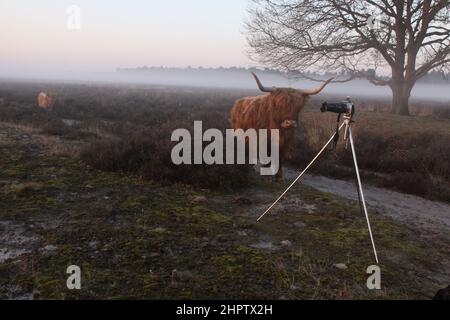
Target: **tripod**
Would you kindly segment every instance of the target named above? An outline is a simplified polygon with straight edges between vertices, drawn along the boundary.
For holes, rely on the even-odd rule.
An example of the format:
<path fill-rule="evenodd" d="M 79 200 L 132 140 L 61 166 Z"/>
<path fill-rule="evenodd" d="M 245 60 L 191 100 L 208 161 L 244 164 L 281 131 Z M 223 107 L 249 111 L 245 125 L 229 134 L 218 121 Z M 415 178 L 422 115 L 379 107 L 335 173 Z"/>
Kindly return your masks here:
<path fill-rule="evenodd" d="M 336 132 L 324 146 L 312 161 L 280 196 L 257 220 L 258 222 L 268 214 L 274 207 L 306 173 L 317 160 L 320 156 L 333 141 L 336 143 L 339 137 L 339 133 L 345 126 L 345 135 L 344 139 L 347 150 L 348 146 L 348 142 L 350 144 L 353 157 L 357 180 L 357 187 L 361 210 L 364 211 L 375 258 L 377 265 L 379 261 L 376 248 L 369 217 L 364 195 L 360 176 L 358 163 L 357 161 L 352 129 L 354 110 L 350 110 L 344 116 L 344 122 L 339 126 L 341 114 L 339 114 L 338 121 L 338 126 Z"/>

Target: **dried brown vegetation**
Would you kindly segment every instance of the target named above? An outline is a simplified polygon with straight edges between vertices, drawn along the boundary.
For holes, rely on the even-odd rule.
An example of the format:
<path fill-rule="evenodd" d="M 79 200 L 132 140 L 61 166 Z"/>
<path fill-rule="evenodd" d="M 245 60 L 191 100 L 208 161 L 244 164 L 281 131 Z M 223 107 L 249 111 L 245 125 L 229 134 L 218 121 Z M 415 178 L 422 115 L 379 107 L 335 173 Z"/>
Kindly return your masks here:
<path fill-rule="evenodd" d="M 189 88 L 160 88 L 137 86 L 123 86 L 47 85 L 53 93 L 57 91 L 60 103 L 52 114 L 35 108 L 33 92 L 44 89 L 42 84 L 4 84 L 0 94 L 0 121 L 17 123 L 37 128 L 47 134 L 81 140 L 83 145 L 81 155 L 88 164 L 104 170 L 130 172 L 168 184 L 175 183 L 191 184 L 207 188 L 218 186 L 229 188 L 246 185 L 250 168 L 238 166 L 172 166 L 170 159 L 170 136 L 174 128 L 191 128 L 194 120 L 203 120 L 204 126 L 224 130 L 229 127 L 229 111 L 235 101 L 243 96 L 253 95 L 254 91 L 195 89 Z M 443 103 L 417 102 L 411 106 L 421 114 L 434 113 L 428 116 L 401 117 L 383 112 L 389 105 L 389 101 L 370 99 L 354 99 L 360 110 L 355 129 L 357 150 L 365 178 L 378 185 L 426 197 L 450 201 L 450 155 L 449 148 L 450 126 L 449 122 L 450 108 Z M 335 116 L 320 114 L 318 110 L 321 101 L 337 97 L 324 97 L 311 100 L 301 114 L 299 127 L 287 153 L 287 162 L 298 169 L 306 165 L 333 132 Z M 320 160 L 315 173 L 344 178 L 353 178 L 350 155 L 339 149 L 337 158 L 330 152 Z"/>

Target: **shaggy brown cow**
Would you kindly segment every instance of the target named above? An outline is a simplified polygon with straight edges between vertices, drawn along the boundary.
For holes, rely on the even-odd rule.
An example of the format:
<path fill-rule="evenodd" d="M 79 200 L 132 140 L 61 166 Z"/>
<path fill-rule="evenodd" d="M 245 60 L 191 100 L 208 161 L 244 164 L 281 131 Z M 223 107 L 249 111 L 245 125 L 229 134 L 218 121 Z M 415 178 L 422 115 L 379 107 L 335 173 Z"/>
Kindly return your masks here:
<path fill-rule="evenodd" d="M 253 129 L 257 130 L 264 129 L 279 129 L 280 138 L 279 142 L 280 158 L 280 165 L 279 170 L 276 176 L 278 180 L 283 180 L 282 159 L 289 143 L 292 139 L 294 135 L 294 129 L 298 124 L 299 114 L 310 96 L 319 94 L 334 78 L 325 81 L 319 88 L 311 90 L 300 90 L 288 88 L 275 88 L 277 87 L 268 88 L 264 87 L 256 75 L 252 73 L 260 90 L 269 94 L 260 96 L 243 98 L 237 101 L 231 111 L 231 123 L 234 130 L 240 129 L 244 130 Z"/>
<path fill-rule="evenodd" d="M 54 96 L 49 95 L 43 92 L 40 92 L 38 95 L 37 100 L 39 108 L 41 108 L 50 111 L 53 109 L 54 101 Z"/>

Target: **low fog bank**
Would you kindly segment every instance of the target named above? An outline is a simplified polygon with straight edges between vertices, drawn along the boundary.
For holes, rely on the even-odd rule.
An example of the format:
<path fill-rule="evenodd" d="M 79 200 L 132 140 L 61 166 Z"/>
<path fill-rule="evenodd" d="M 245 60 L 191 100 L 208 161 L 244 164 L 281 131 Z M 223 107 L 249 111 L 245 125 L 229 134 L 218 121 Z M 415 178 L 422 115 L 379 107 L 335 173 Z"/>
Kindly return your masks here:
<path fill-rule="evenodd" d="M 203 87 L 228 88 L 251 89 L 256 89 L 256 84 L 250 72 L 222 71 L 210 71 L 206 72 L 190 71 L 172 71 L 168 72 L 154 72 L 142 74 L 136 73 L 117 73 L 111 76 L 110 81 L 118 81 L 132 83 L 143 83 L 161 85 L 194 86 Z M 391 98 L 392 94 L 391 90 L 387 87 L 374 86 L 365 80 L 356 80 L 346 83 L 334 83 L 328 86 L 324 92 L 334 95 L 350 96 L 357 97 L 370 97 Z M 413 99 L 423 99 L 443 102 L 444 101 L 450 101 L 450 84 L 440 84 L 418 83 L 415 88 L 412 95 Z M 264 85 L 269 87 L 273 86 L 284 87 L 290 87 L 304 89 L 317 87 L 321 83 L 304 80 L 298 80 L 292 79 L 276 74 L 261 72 L 258 75 Z"/>
<path fill-rule="evenodd" d="M 163 86 L 180 86 L 237 89 L 255 90 L 256 86 L 255 82 L 249 71 L 231 71 L 225 70 L 201 71 L 197 69 L 192 70 L 172 69 L 165 71 L 139 72 L 84 73 L 76 73 L 61 75 L 56 74 L 43 76 L 17 78 L 7 77 L 15 81 L 28 80 L 40 81 L 38 80 L 71 82 L 78 83 L 112 83 L 135 84 L 143 84 Z M 331 95 L 351 96 L 355 98 L 362 97 L 391 98 L 391 90 L 387 87 L 383 87 L 375 86 L 364 80 L 356 80 L 346 83 L 334 83 L 328 86 L 324 92 Z M 418 83 L 414 89 L 412 96 L 413 99 L 429 100 L 441 102 L 450 102 L 450 84 L 440 83 Z M 304 80 L 297 81 L 293 79 L 289 79 L 278 74 L 268 73 L 262 71 L 257 74 L 265 86 L 293 87 L 294 88 L 304 89 L 316 87 L 320 83 Z"/>

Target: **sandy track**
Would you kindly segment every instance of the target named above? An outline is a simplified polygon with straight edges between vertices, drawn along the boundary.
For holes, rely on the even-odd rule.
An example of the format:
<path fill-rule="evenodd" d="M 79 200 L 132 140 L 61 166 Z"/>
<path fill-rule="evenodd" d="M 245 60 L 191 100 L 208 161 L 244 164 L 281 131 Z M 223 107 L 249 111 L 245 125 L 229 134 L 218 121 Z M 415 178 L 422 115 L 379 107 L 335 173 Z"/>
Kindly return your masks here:
<path fill-rule="evenodd" d="M 431 231 L 450 231 L 450 205 L 443 203 L 424 199 L 419 197 L 372 186 L 367 184 L 363 185 L 364 193 L 369 209 L 373 215 L 374 211 L 389 216 L 399 221 L 424 229 Z M 358 201 L 358 196 L 355 182 L 332 179 L 321 176 L 307 175 L 299 182 L 323 192 L 331 193 L 350 200 Z M 290 169 L 286 169 L 286 177 L 290 181 L 297 177 L 297 171 Z"/>

